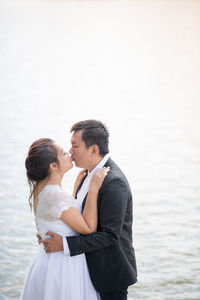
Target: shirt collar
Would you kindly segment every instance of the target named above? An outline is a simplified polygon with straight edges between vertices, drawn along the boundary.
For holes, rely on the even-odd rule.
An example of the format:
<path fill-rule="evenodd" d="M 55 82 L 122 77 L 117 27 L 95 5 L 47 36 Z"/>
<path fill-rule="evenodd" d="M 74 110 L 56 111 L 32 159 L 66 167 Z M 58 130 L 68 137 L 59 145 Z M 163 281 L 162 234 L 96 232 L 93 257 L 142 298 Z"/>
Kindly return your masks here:
<path fill-rule="evenodd" d="M 91 169 L 93 170 L 89 172 L 88 170 L 88 176 L 92 176 L 99 170 L 103 167 L 108 160 L 110 156 L 108 152 L 99 163 L 94 169 Z"/>

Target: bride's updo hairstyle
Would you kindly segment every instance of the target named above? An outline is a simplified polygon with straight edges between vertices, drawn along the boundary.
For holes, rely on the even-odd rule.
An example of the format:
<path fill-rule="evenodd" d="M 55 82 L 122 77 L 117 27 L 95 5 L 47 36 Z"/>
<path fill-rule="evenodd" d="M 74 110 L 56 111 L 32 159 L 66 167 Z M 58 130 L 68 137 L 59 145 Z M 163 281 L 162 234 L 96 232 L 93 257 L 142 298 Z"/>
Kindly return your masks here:
<path fill-rule="evenodd" d="M 55 162 L 58 163 L 57 152 L 56 146 L 54 141 L 48 138 L 42 138 L 38 140 L 37 140 L 30 146 L 27 157 L 25 161 L 26 172 L 28 180 L 29 188 L 30 188 L 29 203 L 32 210 L 33 205 L 32 200 L 36 195 L 35 191 L 37 185 L 40 181 L 48 178 L 50 169 L 49 168 L 51 163 Z"/>

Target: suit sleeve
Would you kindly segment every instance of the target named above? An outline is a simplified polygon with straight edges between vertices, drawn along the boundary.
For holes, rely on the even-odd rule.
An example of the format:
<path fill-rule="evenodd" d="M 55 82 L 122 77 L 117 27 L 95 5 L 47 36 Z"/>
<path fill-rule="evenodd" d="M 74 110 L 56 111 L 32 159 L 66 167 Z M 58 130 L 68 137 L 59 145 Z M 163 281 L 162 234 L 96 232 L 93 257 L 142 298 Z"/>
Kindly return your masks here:
<path fill-rule="evenodd" d="M 119 238 L 122 227 L 124 220 L 129 196 L 127 185 L 121 178 L 116 178 L 109 181 L 105 181 L 99 194 L 99 209 L 98 207 L 99 214 L 98 231 L 92 234 L 87 235 L 83 235 L 72 237 L 67 237 L 67 240 L 70 251 L 71 256 L 77 255 L 83 253 L 91 252 L 102 248 L 107 247 L 117 242 Z"/>

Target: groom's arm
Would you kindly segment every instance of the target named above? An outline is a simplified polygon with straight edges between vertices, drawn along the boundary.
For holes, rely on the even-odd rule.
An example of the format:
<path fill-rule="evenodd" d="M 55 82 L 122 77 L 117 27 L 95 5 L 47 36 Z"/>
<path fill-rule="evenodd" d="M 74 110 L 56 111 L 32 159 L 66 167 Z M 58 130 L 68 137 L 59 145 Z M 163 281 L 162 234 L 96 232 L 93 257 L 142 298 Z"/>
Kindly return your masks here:
<path fill-rule="evenodd" d="M 115 178 L 105 183 L 100 191 L 99 200 L 99 211 L 98 215 L 99 219 L 99 227 L 97 232 L 88 235 L 84 235 L 69 237 L 66 238 L 69 249 L 70 255 L 72 256 L 97 250 L 106 247 L 110 246 L 118 241 L 123 224 L 124 220 L 129 197 L 131 196 L 129 189 L 124 181 L 120 178 Z"/>
<path fill-rule="evenodd" d="M 64 250 L 64 254 L 72 256 L 97 250 L 102 248 L 107 247 L 117 242 L 119 238 L 120 232 L 122 228 L 129 198 L 131 195 L 129 188 L 124 181 L 120 178 L 115 178 L 108 181 L 108 176 L 104 182 L 100 191 L 99 198 L 99 212 L 98 210 L 99 225 L 96 233 L 85 235 L 76 236 L 64 238 L 56 233 L 48 232 L 45 234 L 51 236 L 51 238 L 42 241 L 43 244 L 47 253 L 55 252 Z"/>

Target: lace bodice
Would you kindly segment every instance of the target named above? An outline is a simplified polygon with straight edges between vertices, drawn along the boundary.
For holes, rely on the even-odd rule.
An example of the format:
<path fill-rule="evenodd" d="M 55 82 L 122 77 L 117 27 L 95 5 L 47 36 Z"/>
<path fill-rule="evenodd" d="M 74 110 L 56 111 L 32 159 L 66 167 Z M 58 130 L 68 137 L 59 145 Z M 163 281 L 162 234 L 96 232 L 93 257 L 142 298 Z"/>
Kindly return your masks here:
<path fill-rule="evenodd" d="M 35 217 L 36 228 L 40 235 L 44 239 L 49 237 L 44 234 L 48 231 L 51 231 L 59 234 L 62 236 L 67 236 L 78 235 L 75 231 L 62 221 L 59 219 L 63 211 L 71 207 L 75 207 L 81 211 L 82 206 L 80 202 L 72 197 L 69 193 L 65 192 L 59 185 L 47 185 L 38 196 L 38 200 L 37 213 Z"/>
<path fill-rule="evenodd" d="M 37 212 L 36 217 L 46 219 L 44 220 L 53 221 L 59 220 L 60 217 L 63 211 L 68 209 L 70 207 L 75 207 L 79 209 L 80 209 L 81 204 L 68 193 L 63 190 L 59 185 L 46 185 L 38 197 L 38 201 Z"/>

